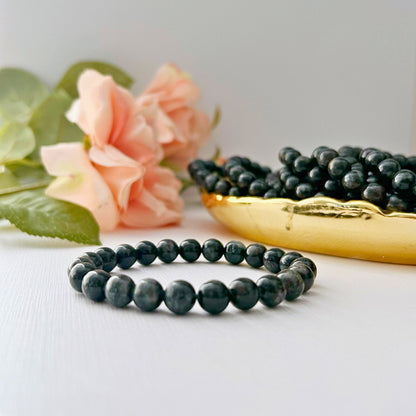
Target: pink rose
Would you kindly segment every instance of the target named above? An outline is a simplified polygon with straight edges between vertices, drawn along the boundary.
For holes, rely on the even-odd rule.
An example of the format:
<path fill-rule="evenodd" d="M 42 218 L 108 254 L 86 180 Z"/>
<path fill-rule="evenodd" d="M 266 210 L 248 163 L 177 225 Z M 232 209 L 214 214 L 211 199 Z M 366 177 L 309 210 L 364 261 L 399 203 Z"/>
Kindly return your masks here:
<path fill-rule="evenodd" d="M 68 114 L 68 118 L 79 125 L 90 139 L 92 145 L 87 154 L 80 143 L 66 143 L 43 147 L 41 151 L 41 157 L 45 167 L 50 174 L 57 177 L 46 190 L 47 195 L 81 205 L 92 212 L 102 230 L 112 230 L 119 223 L 134 227 L 160 226 L 180 222 L 183 203 L 179 196 L 181 184 L 170 170 L 163 169 L 158 166 L 163 154 L 161 147 L 157 140 L 155 129 L 152 125 L 157 108 L 153 106 L 138 106 L 129 92 L 117 85 L 110 76 L 104 76 L 94 70 L 87 70 L 80 77 L 78 83 L 79 99 L 74 102 Z"/>
<path fill-rule="evenodd" d="M 211 131 L 209 117 L 203 112 L 192 107 L 200 98 L 199 89 L 191 79 L 190 75 L 182 71 L 173 64 L 166 64 L 159 69 L 151 83 L 137 100 L 139 107 L 146 107 L 151 102 L 157 102 L 160 111 L 156 116 L 155 124 L 158 128 L 158 140 L 164 151 L 164 158 L 171 163 L 181 168 L 185 168 L 192 158 L 196 158 L 198 150 L 210 136 Z"/>

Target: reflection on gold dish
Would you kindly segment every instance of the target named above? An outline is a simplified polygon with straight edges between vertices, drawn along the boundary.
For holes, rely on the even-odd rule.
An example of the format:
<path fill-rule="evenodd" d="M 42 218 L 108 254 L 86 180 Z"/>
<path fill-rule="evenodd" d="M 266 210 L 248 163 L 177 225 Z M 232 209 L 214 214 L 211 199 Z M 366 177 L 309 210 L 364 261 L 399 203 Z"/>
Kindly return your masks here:
<path fill-rule="evenodd" d="M 202 193 L 202 201 L 212 216 L 221 223 L 238 234 L 249 239 L 267 244 L 280 246 L 293 249 L 382 262 L 405 264 L 416 264 L 416 214 L 397 212 L 387 213 L 374 205 L 365 201 L 352 201 L 344 202 L 326 197 L 315 197 L 299 201 L 283 198 L 265 199 L 257 197 L 236 197 Z"/>

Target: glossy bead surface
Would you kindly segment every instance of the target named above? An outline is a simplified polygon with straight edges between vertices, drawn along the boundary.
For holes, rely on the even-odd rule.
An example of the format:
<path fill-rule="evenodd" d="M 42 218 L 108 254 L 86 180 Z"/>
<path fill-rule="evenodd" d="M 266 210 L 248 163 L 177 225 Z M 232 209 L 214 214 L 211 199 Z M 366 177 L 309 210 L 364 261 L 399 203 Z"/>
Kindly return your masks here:
<path fill-rule="evenodd" d="M 224 179 L 219 179 L 215 186 L 215 192 L 225 196 L 227 196 L 231 187 L 231 183 L 228 181 Z"/>
<path fill-rule="evenodd" d="M 133 280 L 129 277 L 125 275 L 113 275 L 107 282 L 105 286 L 105 296 L 109 303 L 117 307 L 123 307 L 127 305 L 131 302 L 133 294 L 134 288 L 134 284 Z"/>
<path fill-rule="evenodd" d="M 260 278 L 257 282 L 258 289 L 259 293 L 259 301 L 264 305 L 268 307 L 273 307 L 279 304 L 285 299 L 286 295 L 286 290 L 281 279 L 274 275 L 265 275 Z"/>
<path fill-rule="evenodd" d="M 143 311 L 150 312 L 154 310 L 159 307 L 164 298 L 164 291 L 160 283 L 154 279 L 146 278 L 148 279 L 143 279 L 138 282 L 134 289 L 133 296 L 133 300 L 137 307 Z"/>
<path fill-rule="evenodd" d="M 107 247 L 102 247 L 94 251 L 98 255 L 99 255 L 103 263 L 102 268 L 105 272 L 110 272 L 116 267 L 117 263 L 117 257 L 115 252 L 111 249 Z"/>
<path fill-rule="evenodd" d="M 301 199 L 309 198 L 313 196 L 315 192 L 315 189 L 312 184 L 308 183 L 300 183 L 295 189 L 295 194 L 296 198 Z"/>
<path fill-rule="evenodd" d="M 85 254 L 89 257 L 95 266 L 96 268 L 101 269 L 103 266 L 103 262 L 101 258 L 97 253 L 93 252 L 86 252 Z"/>
<path fill-rule="evenodd" d="M 179 253 L 179 248 L 175 241 L 174 241 L 170 239 L 164 239 L 159 242 L 157 246 L 158 253 L 158 257 L 162 262 L 167 263 L 172 263 L 177 257 Z"/>
<path fill-rule="evenodd" d="M 84 254 L 84 255 L 78 257 L 72 262 L 68 268 L 68 272 L 77 264 L 84 263 L 88 263 L 95 267 L 96 269 L 96 267 L 93 261 L 88 255 Z"/>
<path fill-rule="evenodd" d="M 280 260 L 280 270 L 283 270 L 289 268 L 290 265 L 298 258 L 302 257 L 302 255 L 300 253 L 296 252 L 288 252 L 282 256 Z"/>
<path fill-rule="evenodd" d="M 312 271 L 315 277 L 316 277 L 317 272 L 317 268 L 314 262 L 308 258 L 304 257 L 300 257 L 296 259 L 291 263 L 291 266 L 294 266 L 300 263 L 300 264 L 304 264 L 308 266 Z"/>
<path fill-rule="evenodd" d="M 214 262 L 218 261 L 222 257 L 224 253 L 224 249 L 223 245 L 219 240 L 215 239 L 207 239 L 203 244 L 202 249 L 202 253 L 206 260 L 210 262 Z"/>
<path fill-rule="evenodd" d="M 263 179 L 256 179 L 249 185 L 249 189 L 248 192 L 250 196 L 263 196 L 267 190 L 268 189 L 268 185 L 266 183 Z"/>
<path fill-rule="evenodd" d="M 386 192 L 385 187 L 377 183 L 369 183 L 364 189 L 362 192 L 362 196 L 363 200 L 365 200 L 377 205 L 382 205 L 384 202 L 386 198 Z"/>
<path fill-rule="evenodd" d="M 183 241 L 182 241 L 179 246 L 179 253 L 184 260 L 190 263 L 195 262 L 200 256 L 202 251 L 201 246 L 197 240 L 193 239 L 187 239 Z"/>
<path fill-rule="evenodd" d="M 350 171 L 343 176 L 342 180 L 342 184 L 345 190 L 348 191 L 353 191 L 360 190 L 364 184 L 364 175 L 358 171 Z"/>
<path fill-rule="evenodd" d="M 224 255 L 227 261 L 232 264 L 236 265 L 241 263 L 244 260 L 246 247 L 245 246 L 242 242 L 233 240 L 227 243 L 224 249 Z"/>
<path fill-rule="evenodd" d="M 137 262 L 143 265 L 149 265 L 154 262 L 154 261 L 157 257 L 158 252 L 157 248 L 152 242 L 148 241 L 142 241 L 137 244 L 136 248 Z"/>
<path fill-rule="evenodd" d="M 105 298 L 105 293 L 104 288 L 111 275 L 103 270 L 94 270 L 87 273 L 84 277 L 82 281 L 82 293 L 88 298 L 96 302 L 102 302 Z"/>
<path fill-rule="evenodd" d="M 283 255 L 284 255 L 284 251 L 278 248 L 271 248 L 264 253 L 263 260 L 264 265 L 266 269 L 272 273 L 278 273 L 280 270 L 280 261 Z"/>
<path fill-rule="evenodd" d="M 256 268 L 263 266 L 263 258 L 265 251 L 266 253 L 266 249 L 263 245 L 254 243 L 255 244 L 250 244 L 246 249 L 245 255 L 245 259 L 246 261 L 251 267 Z"/>
<path fill-rule="evenodd" d="M 410 193 L 415 182 L 416 178 L 415 173 L 411 171 L 406 169 L 402 169 L 395 174 L 392 181 L 392 185 L 395 190 L 402 195 L 406 195 Z"/>
<path fill-rule="evenodd" d="M 247 278 L 240 278 L 235 280 L 230 284 L 229 289 L 231 301 L 234 306 L 239 309 L 244 310 L 248 310 L 255 306 L 258 300 L 258 288 L 256 284 L 251 280 Z"/>
<path fill-rule="evenodd" d="M 167 287 L 165 291 L 165 297 L 164 301 L 169 310 L 178 315 L 182 315 L 186 313 L 191 310 L 196 300 L 196 294 L 194 289 L 190 283 L 181 280 L 177 280 L 170 283 Z"/>
<path fill-rule="evenodd" d="M 286 295 L 285 300 L 291 301 L 297 298 L 303 293 L 304 289 L 304 283 L 301 275 L 297 272 L 290 269 L 286 269 L 278 273 L 277 277 L 281 279 L 286 290 Z"/>
<path fill-rule="evenodd" d="M 83 262 L 85 263 L 78 263 L 68 270 L 68 275 L 71 286 L 78 292 L 82 292 L 82 281 L 85 275 L 89 272 L 95 270 L 95 266 L 91 263 Z"/>
<path fill-rule="evenodd" d="M 349 169 L 350 165 L 347 159 L 346 159 L 342 157 L 336 157 L 331 160 L 328 165 L 328 172 L 332 179 L 339 179 L 343 177 Z"/>
<path fill-rule="evenodd" d="M 296 263 L 298 264 L 293 264 L 290 266 L 290 270 L 298 272 L 301 276 L 302 279 L 304 283 L 304 288 L 303 293 L 305 293 L 311 288 L 313 284 L 315 279 L 315 275 L 313 272 L 306 264 L 302 263 Z"/>
<path fill-rule="evenodd" d="M 213 280 L 203 284 L 200 288 L 198 292 L 198 301 L 202 308 L 206 311 L 211 314 L 218 314 L 225 310 L 230 300 L 230 295 L 228 290 L 226 286 L 221 282 L 217 280 Z"/>
<path fill-rule="evenodd" d="M 136 262 L 137 258 L 137 252 L 135 248 L 128 244 L 122 244 L 118 246 L 117 246 L 114 251 L 115 251 L 117 258 L 117 266 L 123 269 L 128 269 Z"/>

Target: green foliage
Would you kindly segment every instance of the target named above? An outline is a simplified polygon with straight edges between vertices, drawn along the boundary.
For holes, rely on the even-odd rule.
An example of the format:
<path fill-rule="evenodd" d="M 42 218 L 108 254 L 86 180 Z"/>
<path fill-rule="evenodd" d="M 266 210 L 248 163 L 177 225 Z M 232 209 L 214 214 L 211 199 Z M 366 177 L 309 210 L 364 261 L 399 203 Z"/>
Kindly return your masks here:
<path fill-rule="evenodd" d="M 84 244 L 100 244 L 99 235 L 99 227 L 91 213 L 82 207 L 46 196 L 43 189 L 34 189 L 0 196 L 0 217 L 8 220 L 23 232 L 37 236 L 56 237 Z"/>
<path fill-rule="evenodd" d="M 111 75 L 116 83 L 126 88 L 130 88 L 134 80 L 127 74 L 117 67 L 107 63 L 92 61 L 85 61 L 83 62 L 79 62 L 70 67 L 66 72 L 56 87 L 56 89 L 64 89 L 71 97 L 75 98 L 78 96 L 77 85 L 78 78 L 83 71 L 87 69 L 93 69 L 105 75 Z"/>
<path fill-rule="evenodd" d="M 217 127 L 221 120 L 222 115 L 221 110 L 219 106 L 216 106 L 211 124 L 211 130 L 213 130 Z"/>
<path fill-rule="evenodd" d="M 24 158 L 34 150 L 35 146 L 35 138 L 32 130 L 23 124 L 11 122 L 9 122 L 2 127 L 0 131 L 0 165 L 19 160 Z"/>

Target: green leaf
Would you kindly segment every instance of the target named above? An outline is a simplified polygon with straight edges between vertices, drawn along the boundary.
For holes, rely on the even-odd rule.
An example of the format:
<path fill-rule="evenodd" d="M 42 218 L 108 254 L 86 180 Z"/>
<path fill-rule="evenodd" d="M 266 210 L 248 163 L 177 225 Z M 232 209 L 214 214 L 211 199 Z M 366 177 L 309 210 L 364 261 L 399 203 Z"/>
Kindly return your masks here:
<path fill-rule="evenodd" d="M 15 123 L 8 123 L 0 129 L 0 164 L 3 164 L 12 161 L 23 159 L 35 149 L 35 138 L 31 129 L 23 124 Z"/>
<path fill-rule="evenodd" d="M 221 148 L 217 145 L 215 148 L 215 150 L 213 156 L 211 158 L 212 161 L 217 162 L 221 155 Z"/>
<path fill-rule="evenodd" d="M 76 124 L 71 122 L 67 119 L 65 115 L 62 115 L 60 121 L 59 127 L 57 135 L 58 142 L 81 142 L 84 138 L 85 134 Z"/>
<path fill-rule="evenodd" d="M 66 91 L 62 90 L 57 90 L 43 101 L 34 112 L 29 122 L 29 125 L 32 129 L 35 135 L 36 141 L 36 147 L 30 157 L 37 159 L 39 156 L 40 146 L 49 145 L 57 143 L 59 130 L 62 116 L 64 116 L 71 104 L 72 99 Z"/>
<path fill-rule="evenodd" d="M 67 91 L 70 96 L 74 98 L 78 97 L 77 84 L 78 79 L 82 72 L 87 69 L 93 69 L 104 75 L 111 75 L 116 83 L 126 88 L 130 88 L 133 82 L 132 78 L 120 69 L 110 64 L 102 62 L 92 61 L 86 61 L 82 62 L 79 62 L 70 67 L 64 75 L 56 87 L 57 90 L 61 88 Z"/>
<path fill-rule="evenodd" d="M 32 235 L 38 236 L 55 237 L 85 244 L 100 244 L 99 235 L 99 227 L 91 213 L 87 210 L 71 203 L 51 198 L 44 194 L 44 189 L 36 189 L 0 196 L 0 217 L 8 220 L 22 231 Z"/>
<path fill-rule="evenodd" d="M 30 118 L 34 110 L 49 94 L 47 87 L 36 77 L 32 74 L 21 69 L 11 68 L 5 68 L 0 70 L 0 114 L 5 121 L 11 121 L 23 123 L 27 122 Z"/>
<path fill-rule="evenodd" d="M 221 120 L 221 116 L 222 116 L 221 110 L 219 106 L 216 106 L 214 113 L 214 115 L 211 124 L 211 130 L 213 130 L 217 127 Z"/>
<path fill-rule="evenodd" d="M 19 185 L 19 181 L 11 171 L 3 166 L 0 166 L 0 193 L 2 191 L 1 190 L 11 188 Z"/>

